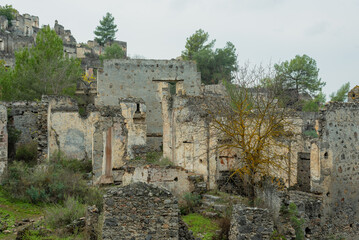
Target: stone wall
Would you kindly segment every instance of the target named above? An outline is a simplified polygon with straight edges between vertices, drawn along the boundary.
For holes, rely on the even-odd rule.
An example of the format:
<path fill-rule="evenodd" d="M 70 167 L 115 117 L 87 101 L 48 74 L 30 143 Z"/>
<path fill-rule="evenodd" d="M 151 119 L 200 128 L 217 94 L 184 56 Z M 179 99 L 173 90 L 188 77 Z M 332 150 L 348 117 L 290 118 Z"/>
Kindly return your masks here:
<path fill-rule="evenodd" d="M 133 159 L 137 156 L 142 155 L 147 150 L 146 143 L 147 136 L 146 113 L 147 110 L 144 102 L 142 99 L 128 98 L 122 98 L 118 101 L 121 108 L 122 114 L 125 120 L 124 121 L 127 130 L 128 138 L 127 147 L 127 151 L 128 159 Z"/>
<path fill-rule="evenodd" d="M 69 57 L 76 58 L 77 56 L 76 49 L 77 51 L 77 46 L 76 40 L 72 35 L 70 30 L 65 30 L 63 26 L 59 24 L 57 20 L 55 20 L 54 28 L 53 29 L 62 40 L 63 42 L 63 49 L 64 53 L 68 55 Z"/>
<path fill-rule="evenodd" d="M 113 188 L 108 190 L 104 197 L 104 218 L 102 235 L 102 239 L 122 239 L 126 240 L 137 239 L 176 240 L 179 239 L 179 212 L 177 200 L 169 191 L 143 183 L 136 183 L 123 187 Z"/>
<path fill-rule="evenodd" d="M 359 104 L 354 102 L 348 103 L 342 103 L 332 102 L 326 105 L 326 109 L 320 112 L 319 121 L 319 129 L 320 137 L 318 143 L 318 153 L 320 168 L 320 175 L 317 189 L 323 192 L 323 202 L 324 216 L 323 220 L 333 226 L 330 231 L 336 232 L 357 233 L 359 230 L 359 193 L 357 189 L 359 182 L 358 172 L 359 166 L 358 160 L 359 156 L 358 140 L 359 128 Z"/>
<path fill-rule="evenodd" d="M 184 95 L 170 96 L 166 90 L 162 102 L 162 109 L 164 123 L 163 126 L 163 148 L 164 156 L 169 158 L 176 166 L 180 166 L 189 171 L 204 176 L 205 180 L 208 184 L 209 188 L 213 189 L 216 185 L 216 180 L 219 176 L 219 172 L 223 170 L 227 170 L 235 168 L 236 164 L 235 157 L 231 152 L 225 152 L 217 150 L 219 135 L 210 125 L 210 121 L 205 110 L 205 105 L 206 101 L 218 100 L 202 96 L 188 96 Z"/>
<path fill-rule="evenodd" d="M 246 207 L 241 205 L 234 205 L 233 208 L 229 238 L 229 240 L 250 239 L 258 239 L 269 240 L 272 233 L 274 229 L 274 225 L 272 217 L 270 213 L 267 209 L 255 208 Z"/>
<path fill-rule="evenodd" d="M 70 158 L 83 159 L 91 159 L 93 164 L 94 183 L 113 183 L 112 170 L 121 167 L 127 158 L 127 133 L 120 107 L 111 107 L 107 106 L 99 108 L 89 104 L 86 109 L 87 116 L 81 116 L 79 113 L 79 108 L 76 101 L 67 97 L 48 98 L 49 106 L 48 129 L 49 135 L 48 139 L 49 145 L 49 153 L 50 157 L 59 151 Z"/>
<path fill-rule="evenodd" d="M 145 150 L 146 136 L 146 127 L 145 123 L 146 111 L 146 106 L 140 101 L 137 102 L 132 99 L 123 99 L 119 106 L 107 106 L 97 107 L 90 104 L 84 111 L 84 115 L 79 115 L 79 107 L 76 101 L 68 97 L 50 97 L 44 96 L 41 102 L 19 102 L 3 103 L 9 113 L 7 125 L 11 128 L 21 132 L 20 138 L 16 146 L 28 143 L 35 140 L 38 144 L 39 159 L 52 159 L 57 157 L 57 153 L 60 152 L 69 158 L 76 159 L 87 159 L 92 160 L 94 177 L 93 179 L 94 183 L 114 183 L 113 170 L 119 169 L 129 160 Z M 17 150 L 13 149 L 12 158 Z M 131 137 L 130 141 L 128 137 L 129 133 Z"/>
<path fill-rule="evenodd" d="M 98 105 L 118 105 L 118 99 L 131 97 L 143 99 L 147 107 L 146 119 L 147 129 L 147 146 L 153 149 L 159 149 L 162 144 L 163 126 L 161 102 L 163 88 L 169 88 L 169 83 L 173 84 L 173 92 L 191 95 L 199 95 L 201 91 L 200 75 L 197 71 L 195 63 L 187 61 L 165 60 L 124 60 L 113 60 L 105 61 L 103 70 L 99 69 L 97 82 L 98 90 L 98 97 L 96 103 Z"/>
<path fill-rule="evenodd" d="M 5 106 L 0 104 L 0 178 L 6 168 L 8 159 L 8 146 L 7 119 L 7 110 Z"/>
<path fill-rule="evenodd" d="M 114 171 L 114 179 L 115 183 L 121 184 L 124 186 L 137 182 L 141 182 L 150 184 L 167 189 L 176 196 L 180 197 L 189 192 L 201 192 L 206 191 L 206 184 L 203 180 L 203 177 L 191 173 L 184 169 L 180 167 L 173 167 L 171 166 L 163 167 L 151 165 L 139 166 L 131 166 L 127 165 L 115 170 Z"/>
<path fill-rule="evenodd" d="M 180 166 L 197 174 L 203 175 L 208 183 L 209 188 L 213 189 L 217 184 L 223 173 L 236 169 L 240 163 L 239 159 L 241 155 L 233 151 L 220 149 L 217 149 L 225 139 L 211 124 L 211 120 L 208 116 L 206 110 L 208 102 L 223 101 L 222 94 L 216 93 L 216 89 L 224 86 L 216 86 L 212 90 L 206 88 L 206 94 L 200 96 L 172 95 L 165 89 L 163 90 L 162 107 L 163 129 L 163 148 L 164 156 L 169 158 L 176 166 Z M 310 159 L 311 143 L 312 139 L 303 135 L 304 130 L 314 128 L 315 122 L 315 115 L 311 114 L 302 114 L 298 113 L 289 119 L 295 126 L 291 130 L 294 134 L 290 141 L 285 141 L 286 146 L 277 149 L 285 155 L 288 155 L 288 159 L 283 160 L 283 167 L 291 170 L 289 171 L 279 170 L 271 172 L 274 176 L 282 178 L 286 186 L 293 186 L 297 184 L 298 176 L 300 181 L 305 179 L 305 186 L 301 190 L 310 190 L 310 161 L 304 161 L 300 156 L 307 156 L 306 159 Z M 305 171 L 297 176 L 298 169 Z M 303 163 L 309 163 L 303 167 Z"/>
<path fill-rule="evenodd" d="M 48 138 L 47 124 L 48 110 L 48 103 L 45 101 L 38 102 L 22 101 L 17 102 L 10 102 L 4 103 L 7 109 L 8 113 L 8 127 L 11 128 L 16 129 L 20 134 L 18 141 L 15 146 L 10 146 L 11 150 L 16 152 L 16 148 L 20 145 L 26 144 L 31 142 L 36 141 L 38 145 L 38 157 L 41 159 L 47 158 Z M 14 157 L 14 152 L 9 152 L 10 157 Z"/>

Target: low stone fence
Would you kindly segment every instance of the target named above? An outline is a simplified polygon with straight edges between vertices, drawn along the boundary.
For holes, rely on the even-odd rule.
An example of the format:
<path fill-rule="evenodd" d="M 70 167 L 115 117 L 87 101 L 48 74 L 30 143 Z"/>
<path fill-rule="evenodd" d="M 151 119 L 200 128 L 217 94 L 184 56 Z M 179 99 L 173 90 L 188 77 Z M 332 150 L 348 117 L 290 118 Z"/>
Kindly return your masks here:
<path fill-rule="evenodd" d="M 229 236 L 229 240 L 252 239 L 260 239 L 264 240 L 268 239 L 269 240 L 271 235 L 273 232 L 274 226 L 273 219 L 270 213 L 267 209 L 255 208 L 248 207 L 241 205 L 233 205 L 233 211 L 232 215 L 230 232 Z"/>
<path fill-rule="evenodd" d="M 103 240 L 112 239 L 129 239 L 175 240 L 179 239 L 179 212 L 177 200 L 169 191 L 144 183 L 140 182 L 121 187 L 110 189 L 104 197 L 104 221 L 102 234 Z"/>

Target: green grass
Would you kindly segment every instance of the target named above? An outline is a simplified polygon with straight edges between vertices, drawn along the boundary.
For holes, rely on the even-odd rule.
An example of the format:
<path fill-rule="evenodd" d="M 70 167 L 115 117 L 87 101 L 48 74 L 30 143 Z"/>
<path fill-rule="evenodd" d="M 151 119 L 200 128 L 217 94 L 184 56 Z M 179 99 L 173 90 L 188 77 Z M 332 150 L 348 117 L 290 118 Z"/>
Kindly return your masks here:
<path fill-rule="evenodd" d="M 24 219 L 33 219 L 38 220 L 44 213 L 45 207 L 52 206 L 51 204 L 46 204 L 36 205 L 29 203 L 10 198 L 4 191 L 0 185 L 0 222 L 6 223 L 8 227 L 7 230 L 13 231 L 14 227 L 15 221 L 20 221 Z M 71 236 L 63 238 L 56 236 L 56 233 L 50 235 L 54 236 L 42 236 L 38 230 L 30 230 L 27 235 L 25 239 L 28 240 L 62 240 L 81 239 L 85 239 L 81 234 L 76 236 Z M 0 232 L 0 239 L 8 240 L 16 238 L 16 234 L 12 233 L 4 234 Z M 46 224 L 44 220 L 37 222 L 37 225 L 46 226 Z"/>
<path fill-rule="evenodd" d="M 53 236 L 42 236 L 40 232 L 37 230 L 30 230 L 26 235 L 25 239 L 28 240 L 72 240 L 79 239 L 77 240 L 84 239 L 86 238 L 81 234 L 80 234 L 76 236 L 61 237 Z"/>
<path fill-rule="evenodd" d="M 29 218 L 33 219 L 42 216 L 42 211 L 41 206 L 39 206 L 24 202 L 17 200 L 12 199 L 6 195 L 0 186 L 0 221 L 6 223 L 8 227 L 7 228 L 8 230 L 12 230 L 15 223 L 17 221 Z M 6 234 L 0 233 L 0 239 L 13 239 L 13 234 Z"/>
<path fill-rule="evenodd" d="M 203 236 L 203 240 L 211 240 L 213 236 L 215 236 L 216 231 L 220 229 L 217 223 L 213 220 L 209 218 L 203 217 L 202 215 L 195 213 L 193 213 L 182 217 L 183 221 L 189 226 L 189 229 L 193 232 L 195 237 L 200 237 L 201 234 Z"/>

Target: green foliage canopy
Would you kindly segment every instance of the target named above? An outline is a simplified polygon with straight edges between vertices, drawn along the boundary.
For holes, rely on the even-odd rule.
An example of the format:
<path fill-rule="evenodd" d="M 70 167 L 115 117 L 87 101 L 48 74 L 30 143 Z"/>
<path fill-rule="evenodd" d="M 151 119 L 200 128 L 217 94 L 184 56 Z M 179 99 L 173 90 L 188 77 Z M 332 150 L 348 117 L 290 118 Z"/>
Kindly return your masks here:
<path fill-rule="evenodd" d="M 11 76 L 12 78 L 12 73 L 10 69 L 5 65 L 5 61 L 1 60 L 0 61 L 0 100 L 11 100 L 12 96 L 12 81 Z"/>
<path fill-rule="evenodd" d="M 323 92 L 319 92 L 319 93 L 314 99 L 304 102 L 304 104 L 302 110 L 302 111 L 307 112 L 318 112 L 321 106 L 322 107 L 326 101 L 326 97 L 324 93 Z"/>
<path fill-rule="evenodd" d="M 1 15 L 6 17 L 9 22 L 10 27 L 11 25 L 11 20 L 15 19 L 15 15 L 18 11 L 11 6 L 13 5 L 7 5 L 3 6 L 0 6 L 0 17 Z"/>
<path fill-rule="evenodd" d="M 71 58 L 64 56 L 62 39 L 57 36 L 54 30 L 51 30 L 49 26 L 46 26 L 37 34 L 36 43 L 32 48 L 25 48 L 15 53 L 15 65 L 14 69 L 9 69 L 4 73 L 4 68 L 0 66 L 0 73 L 5 75 L 5 88 L 2 84 L 2 90 L 1 98 L 4 100 L 30 100 L 41 99 L 41 95 L 73 95 L 76 88 L 76 82 L 81 76 L 81 71 L 80 60 Z"/>
<path fill-rule="evenodd" d="M 311 95 L 315 95 L 325 86 L 325 82 L 322 82 L 318 75 L 319 71 L 316 64 L 315 60 L 306 55 L 301 55 L 303 56 L 296 55 L 295 58 L 289 61 L 285 61 L 279 64 L 275 64 L 274 66 L 276 73 L 276 79 L 281 85 L 285 89 L 296 89 L 297 93 L 307 93 Z"/>
<path fill-rule="evenodd" d="M 201 74 L 202 82 L 206 84 L 216 84 L 222 80 L 231 81 L 233 77 L 232 78 L 232 73 L 238 69 L 237 62 L 236 48 L 231 42 L 227 42 L 225 48 L 220 48 L 214 49 L 215 40 L 209 41 L 209 34 L 203 30 L 199 29 L 192 35 L 188 38 L 185 45 L 185 49 L 182 53 L 182 60 L 192 60 L 196 61 L 198 70 Z"/>
<path fill-rule="evenodd" d="M 111 45 L 106 47 L 104 51 L 104 54 L 100 56 L 102 60 L 103 59 L 120 59 L 125 57 L 125 53 L 120 45 L 116 43 L 114 43 Z"/>
<path fill-rule="evenodd" d="M 105 15 L 101 21 L 100 19 L 100 25 L 95 28 L 94 34 L 96 35 L 95 39 L 102 47 L 107 42 L 115 40 L 115 33 L 118 31 L 117 26 L 114 22 L 114 18 L 111 13 L 107 12 L 106 15 L 106 17 Z"/>
<path fill-rule="evenodd" d="M 347 93 L 349 92 L 350 87 L 350 83 L 348 82 L 344 84 L 343 84 L 335 94 L 334 92 L 329 95 L 331 100 L 332 101 L 343 102 L 345 101 L 347 97 Z"/>

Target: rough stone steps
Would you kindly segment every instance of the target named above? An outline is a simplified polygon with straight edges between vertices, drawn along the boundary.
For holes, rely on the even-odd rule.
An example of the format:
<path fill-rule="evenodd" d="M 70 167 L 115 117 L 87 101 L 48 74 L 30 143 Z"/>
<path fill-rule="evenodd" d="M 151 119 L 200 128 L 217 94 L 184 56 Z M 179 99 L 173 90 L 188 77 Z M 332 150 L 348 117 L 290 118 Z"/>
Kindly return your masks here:
<path fill-rule="evenodd" d="M 203 196 L 202 194 L 202 202 L 201 213 L 208 217 L 217 217 L 226 212 L 227 207 L 225 204 L 221 204 L 217 202 L 221 200 L 221 197 L 208 194 L 204 194 Z"/>

